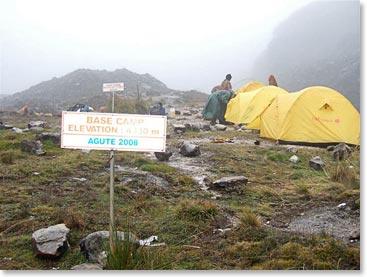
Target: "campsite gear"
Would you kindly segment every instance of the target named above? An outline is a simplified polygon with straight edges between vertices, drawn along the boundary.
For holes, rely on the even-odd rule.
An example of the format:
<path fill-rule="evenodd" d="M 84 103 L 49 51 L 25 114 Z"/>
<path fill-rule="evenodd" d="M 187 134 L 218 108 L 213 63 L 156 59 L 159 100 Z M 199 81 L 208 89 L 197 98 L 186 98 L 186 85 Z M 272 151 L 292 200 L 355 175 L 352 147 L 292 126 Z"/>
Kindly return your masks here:
<path fill-rule="evenodd" d="M 234 143 L 233 139 L 231 138 L 216 138 L 218 139 L 213 139 L 212 138 L 211 143 L 226 143 L 224 142 Z"/>
<path fill-rule="evenodd" d="M 273 100 L 276 95 L 281 94 L 288 94 L 288 92 L 281 88 L 273 86 L 265 86 L 255 90 L 244 93 L 240 93 L 228 103 L 227 110 L 225 116 L 225 120 L 237 124 L 247 124 L 254 121 L 253 125 L 251 129 L 259 129 L 259 123 L 258 118 L 261 113 L 268 107 Z"/>
<path fill-rule="evenodd" d="M 157 104 L 149 108 L 150 115 L 166 115 L 165 109 L 162 104 L 163 103 L 157 103 Z"/>
<path fill-rule="evenodd" d="M 265 87 L 266 85 L 260 82 L 254 81 L 247 83 L 240 88 L 236 90 L 236 94 L 237 94 L 254 90 L 258 89 L 262 87 Z"/>
<path fill-rule="evenodd" d="M 91 107 L 85 104 L 77 104 L 73 106 L 68 109 L 67 111 L 86 112 L 91 112 L 95 110 Z"/>
<path fill-rule="evenodd" d="M 171 108 L 169 109 L 168 118 L 175 118 L 176 115 L 175 108 Z"/>
<path fill-rule="evenodd" d="M 281 94 L 275 97 L 273 103 L 260 115 L 260 137 L 264 137 L 279 140 L 279 142 L 290 142 L 304 144 L 330 144 L 343 142 L 349 144 L 360 145 L 360 114 L 347 98 L 335 90 L 327 87 L 319 86 L 313 86 L 297 92 L 286 94 Z"/>
<path fill-rule="evenodd" d="M 226 111 L 227 105 L 227 104 L 230 100 L 234 94 L 234 90 L 222 90 L 214 92 L 210 95 L 209 96 L 207 101 L 203 109 L 202 113 L 205 120 L 211 120 L 212 123 L 216 123 L 217 118 L 221 124 L 224 124 L 225 122 L 224 116 Z"/>

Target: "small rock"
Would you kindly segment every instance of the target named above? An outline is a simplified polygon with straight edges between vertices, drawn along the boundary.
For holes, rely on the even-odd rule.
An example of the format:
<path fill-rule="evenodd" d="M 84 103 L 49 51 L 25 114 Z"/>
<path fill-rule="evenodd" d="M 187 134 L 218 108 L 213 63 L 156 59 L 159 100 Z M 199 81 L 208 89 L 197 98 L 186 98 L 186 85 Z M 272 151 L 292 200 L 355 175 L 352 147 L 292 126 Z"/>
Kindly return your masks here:
<path fill-rule="evenodd" d="M 31 121 L 30 123 L 29 121 L 28 128 L 31 129 L 35 127 L 48 128 L 49 126 L 47 122 L 41 121 Z"/>
<path fill-rule="evenodd" d="M 246 185 L 249 179 L 243 176 L 235 176 L 233 177 L 224 177 L 220 179 L 215 181 L 211 184 L 209 185 L 209 189 L 216 190 L 225 190 L 232 189 L 237 186 L 244 185 Z"/>
<path fill-rule="evenodd" d="M 309 162 L 309 166 L 315 169 L 316 170 L 321 170 L 323 169 L 325 165 L 324 163 L 319 156 L 315 156 L 317 157 L 313 157 Z"/>
<path fill-rule="evenodd" d="M 179 131 L 181 132 L 185 132 L 186 130 L 186 129 L 185 125 L 181 124 L 172 124 L 172 126 L 174 130 L 175 133 L 178 133 Z"/>
<path fill-rule="evenodd" d="M 288 160 L 291 161 L 293 163 L 298 163 L 299 161 L 299 160 L 298 156 L 294 155 Z"/>
<path fill-rule="evenodd" d="M 193 114 L 189 111 L 183 111 L 183 116 L 190 116 Z"/>
<path fill-rule="evenodd" d="M 288 148 L 287 147 L 287 152 L 297 153 L 298 152 L 298 148 L 293 146 Z"/>
<path fill-rule="evenodd" d="M 204 131 L 210 131 L 211 130 L 210 123 L 201 123 L 201 129 Z"/>
<path fill-rule="evenodd" d="M 221 131 L 225 131 L 227 128 L 227 126 L 222 124 L 216 124 L 215 127 L 216 130 Z"/>
<path fill-rule="evenodd" d="M 358 229 L 354 229 L 356 230 L 352 230 L 349 235 L 349 239 L 352 240 L 359 240 L 360 238 L 360 230 Z"/>
<path fill-rule="evenodd" d="M 349 157 L 352 151 L 352 150 L 348 145 L 344 143 L 339 143 L 341 144 L 336 145 L 333 151 L 333 156 L 335 160 L 342 160 Z"/>
<path fill-rule="evenodd" d="M 13 132 L 18 134 L 23 133 L 23 130 L 19 128 L 13 127 L 12 130 Z"/>
<path fill-rule="evenodd" d="M 185 142 L 185 144 L 184 142 L 180 148 L 179 153 L 183 155 L 184 156 L 188 157 L 192 157 L 199 156 L 201 154 L 199 146 L 194 144 Z"/>
<path fill-rule="evenodd" d="M 164 152 L 154 152 L 155 157 L 160 161 L 168 161 L 170 157 L 171 157 L 173 153 L 171 151 L 167 150 Z"/>

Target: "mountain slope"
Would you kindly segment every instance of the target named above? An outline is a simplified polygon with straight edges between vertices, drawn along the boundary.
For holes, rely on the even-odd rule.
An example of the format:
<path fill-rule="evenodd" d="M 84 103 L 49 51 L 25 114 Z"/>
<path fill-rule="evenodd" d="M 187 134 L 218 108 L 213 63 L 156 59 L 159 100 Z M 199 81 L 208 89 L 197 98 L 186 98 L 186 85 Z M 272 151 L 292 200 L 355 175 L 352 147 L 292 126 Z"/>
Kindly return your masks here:
<path fill-rule="evenodd" d="M 356 1 L 320 1 L 312 3 L 294 13 L 275 30 L 273 37 L 265 52 L 259 57 L 253 69 L 253 74 L 257 79 L 266 81 L 267 76 L 274 74 L 280 86 L 290 91 L 296 91 L 311 86 L 319 85 L 331 87 L 342 93 L 359 109 L 360 95 L 360 4 Z"/>
<path fill-rule="evenodd" d="M 6 97 L 1 100 L 0 110 L 12 110 L 21 108 L 27 102 L 30 109 L 35 111 L 50 112 L 59 112 L 68 108 L 77 103 L 84 103 L 94 107 L 105 105 L 109 94 L 102 92 L 103 83 L 124 82 L 125 89 L 123 95 L 129 97 L 137 97 L 139 91 L 139 97 L 150 98 L 178 99 L 186 96 L 186 93 L 191 98 L 197 99 L 199 101 L 206 101 L 207 94 L 195 91 L 181 92 L 169 88 L 163 83 L 149 74 L 138 74 L 125 69 L 119 69 L 112 72 L 104 70 L 79 69 L 62 77 L 43 82 L 31 87 L 24 91 Z"/>

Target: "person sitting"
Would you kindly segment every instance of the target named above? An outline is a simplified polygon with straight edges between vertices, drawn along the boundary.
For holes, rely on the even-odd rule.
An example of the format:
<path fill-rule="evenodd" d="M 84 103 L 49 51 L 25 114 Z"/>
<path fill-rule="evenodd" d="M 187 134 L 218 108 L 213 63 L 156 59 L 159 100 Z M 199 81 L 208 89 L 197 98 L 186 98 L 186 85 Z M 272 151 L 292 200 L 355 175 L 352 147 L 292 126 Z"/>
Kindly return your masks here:
<path fill-rule="evenodd" d="M 230 81 L 232 77 L 231 74 L 227 74 L 225 79 L 221 84 L 216 86 L 212 89 L 211 93 L 213 93 L 220 90 L 231 90 L 232 88 L 231 82 Z"/>

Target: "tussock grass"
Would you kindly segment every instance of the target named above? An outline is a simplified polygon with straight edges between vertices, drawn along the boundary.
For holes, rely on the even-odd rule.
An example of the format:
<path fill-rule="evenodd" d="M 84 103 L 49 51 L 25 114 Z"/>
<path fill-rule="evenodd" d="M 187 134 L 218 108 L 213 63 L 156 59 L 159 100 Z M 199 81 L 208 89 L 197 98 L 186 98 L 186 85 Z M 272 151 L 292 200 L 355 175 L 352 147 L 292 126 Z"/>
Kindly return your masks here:
<path fill-rule="evenodd" d="M 2 153 L 1 152 L 0 159 L 3 164 L 13 164 L 15 163 L 16 155 L 15 151 L 9 150 L 11 151 L 7 151 Z"/>
<path fill-rule="evenodd" d="M 336 163 L 335 168 L 331 176 L 331 180 L 337 182 L 343 183 L 343 184 L 355 186 L 359 186 L 359 178 L 356 171 L 348 159 L 341 161 L 337 160 Z"/>
<path fill-rule="evenodd" d="M 179 219 L 183 219 L 188 220 L 199 222 L 200 221 L 204 221 L 210 219 L 214 219 L 214 217 L 218 214 L 218 210 L 216 205 L 214 202 L 206 200 L 183 200 L 178 204 L 178 208 L 177 209 L 176 214 Z"/>

